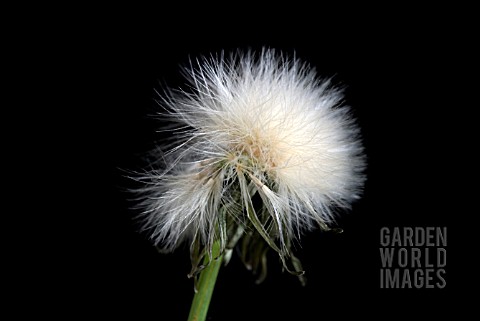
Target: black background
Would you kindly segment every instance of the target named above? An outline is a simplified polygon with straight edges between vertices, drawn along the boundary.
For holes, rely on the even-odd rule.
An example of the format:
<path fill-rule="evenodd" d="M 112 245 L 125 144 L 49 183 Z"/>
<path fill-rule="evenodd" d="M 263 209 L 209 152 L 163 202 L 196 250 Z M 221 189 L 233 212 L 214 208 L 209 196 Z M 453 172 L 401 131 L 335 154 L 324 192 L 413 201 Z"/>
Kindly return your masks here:
<path fill-rule="evenodd" d="M 363 198 L 354 205 L 352 211 L 343 215 L 339 223 L 344 230 L 343 234 L 312 232 L 304 236 L 298 254 L 306 270 L 307 286 L 302 288 L 296 278 L 281 271 L 281 266 L 274 255 L 270 256 L 268 278 L 260 285 L 254 285 L 254 278 L 235 255 L 228 266 L 221 270 L 209 312 L 209 320 L 320 320 L 326 317 L 344 317 L 350 313 L 365 317 L 420 316 L 431 317 L 464 310 L 452 300 L 467 287 L 460 275 L 468 274 L 462 261 L 460 238 L 464 227 L 453 218 L 459 214 L 451 180 L 457 174 L 450 169 L 452 155 L 458 148 L 451 134 L 457 115 L 454 99 L 457 95 L 458 71 L 464 68 L 462 59 L 463 41 L 447 22 L 418 16 L 360 18 L 348 24 L 316 18 L 308 23 L 299 15 L 294 21 L 250 14 L 246 24 L 235 18 L 208 22 L 199 16 L 185 17 L 176 11 L 163 10 L 152 16 L 107 13 L 91 19 L 79 19 L 65 36 L 59 32 L 61 24 L 50 27 L 59 35 L 54 40 L 56 48 L 46 61 L 54 61 L 61 71 L 56 82 L 61 102 L 65 107 L 55 129 L 46 128 L 50 136 L 59 142 L 59 157 L 48 164 L 52 172 L 67 176 L 50 191 L 66 213 L 60 213 L 58 235 L 45 235 L 48 256 L 41 256 L 46 265 L 35 277 L 42 281 L 32 296 L 36 301 L 43 288 L 52 288 L 55 295 L 41 308 L 66 316 L 100 316 L 110 318 L 124 316 L 129 319 L 186 320 L 193 293 L 193 282 L 186 277 L 190 267 L 188 250 L 184 247 L 171 254 L 159 254 L 145 236 L 137 232 L 127 190 L 136 185 L 125 177 L 126 171 L 142 169 L 142 157 L 163 137 L 155 131 L 163 125 L 152 117 L 158 109 L 155 91 L 166 86 L 177 88 L 186 84 L 178 71 L 189 59 L 223 50 L 275 48 L 309 62 L 321 76 L 330 77 L 346 87 L 346 100 L 359 122 L 368 159 L 367 181 Z M 380 227 L 448 226 L 446 289 L 380 289 Z"/>

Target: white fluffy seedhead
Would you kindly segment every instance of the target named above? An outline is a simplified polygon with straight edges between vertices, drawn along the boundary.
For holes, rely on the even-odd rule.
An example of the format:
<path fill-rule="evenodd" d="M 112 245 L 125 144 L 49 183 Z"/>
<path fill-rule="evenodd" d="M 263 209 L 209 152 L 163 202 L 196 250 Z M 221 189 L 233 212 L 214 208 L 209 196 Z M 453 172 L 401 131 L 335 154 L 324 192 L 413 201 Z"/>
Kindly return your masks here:
<path fill-rule="evenodd" d="M 250 52 L 201 60 L 197 65 L 186 70 L 191 85 L 190 90 L 171 93 L 162 99 L 161 104 L 169 118 L 179 125 L 174 132 L 175 142 L 164 155 L 162 168 L 147 175 L 148 184 L 142 191 L 145 196 L 143 204 L 145 228 L 150 229 L 153 241 L 166 250 L 173 250 L 182 240 L 189 240 L 192 248 L 203 247 L 210 253 L 214 242 L 220 240 L 222 250 L 228 249 L 243 235 L 265 242 L 279 253 L 282 260 L 291 256 L 290 241 L 303 230 L 319 226 L 325 229 L 334 219 L 336 209 L 348 207 L 358 197 L 364 182 L 363 170 L 365 162 L 358 136 L 358 130 L 349 115 L 348 108 L 342 105 L 342 93 L 327 81 L 320 81 L 312 69 L 295 59 L 289 59 L 270 50 L 263 50 L 258 56 Z"/>

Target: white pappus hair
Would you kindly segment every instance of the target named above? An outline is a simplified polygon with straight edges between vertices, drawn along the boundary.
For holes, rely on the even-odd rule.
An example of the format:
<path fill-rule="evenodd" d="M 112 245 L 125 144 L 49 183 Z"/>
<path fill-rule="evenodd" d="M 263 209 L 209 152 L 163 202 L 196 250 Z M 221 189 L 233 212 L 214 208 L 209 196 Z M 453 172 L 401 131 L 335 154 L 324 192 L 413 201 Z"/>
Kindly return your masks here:
<path fill-rule="evenodd" d="M 330 80 L 320 80 L 312 69 L 296 59 L 290 59 L 269 49 L 264 49 L 257 55 L 251 52 L 233 54 L 227 58 L 223 55 L 197 61 L 197 66 L 186 69 L 191 91 L 170 92 L 162 97 L 161 104 L 170 120 L 178 125 L 173 131 L 173 143 L 164 149 L 161 168 L 148 173 L 142 178 L 147 183 L 141 191 L 144 196 L 142 216 L 145 228 L 151 231 L 151 236 L 155 243 L 167 250 L 174 250 L 184 239 L 211 252 L 213 242 L 220 241 L 222 251 L 227 249 L 243 235 L 253 233 L 277 251 L 283 259 L 290 256 L 290 240 L 298 237 L 302 231 L 317 226 L 328 230 L 328 224 L 334 221 L 336 209 L 349 207 L 352 201 L 358 198 L 363 186 L 365 161 L 357 127 L 349 114 L 349 108 L 342 105 L 342 91 L 332 86 Z"/>

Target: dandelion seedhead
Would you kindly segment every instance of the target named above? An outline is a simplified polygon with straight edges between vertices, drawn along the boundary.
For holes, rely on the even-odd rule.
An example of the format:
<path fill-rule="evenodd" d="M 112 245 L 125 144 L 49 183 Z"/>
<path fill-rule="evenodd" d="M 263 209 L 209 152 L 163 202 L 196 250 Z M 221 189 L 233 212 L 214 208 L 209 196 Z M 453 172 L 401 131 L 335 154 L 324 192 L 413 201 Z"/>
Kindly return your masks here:
<path fill-rule="evenodd" d="M 326 231 L 334 220 L 338 209 L 349 207 L 352 201 L 358 198 L 364 181 L 363 171 L 365 163 L 358 129 L 350 116 L 348 107 L 342 106 L 342 92 L 327 80 L 320 80 L 312 69 L 298 60 L 289 58 L 266 48 L 257 55 L 251 52 L 217 56 L 199 61 L 186 70 L 191 90 L 170 92 L 159 100 L 165 115 L 176 124 L 170 144 L 163 146 L 160 167 L 142 176 L 145 186 L 140 192 L 144 195 L 142 221 L 156 245 L 167 251 L 174 250 L 183 240 L 190 243 L 192 266 L 191 276 L 196 275 L 203 267 L 201 263 L 204 256 L 211 255 L 214 243 L 219 242 L 221 251 L 228 259 L 234 246 L 238 243 L 242 258 L 247 267 L 260 271 L 260 281 L 265 277 L 266 251 L 271 248 L 276 251 L 287 270 L 298 275 L 302 274 L 301 264 L 291 251 L 292 244 L 304 231 L 319 227 Z"/>

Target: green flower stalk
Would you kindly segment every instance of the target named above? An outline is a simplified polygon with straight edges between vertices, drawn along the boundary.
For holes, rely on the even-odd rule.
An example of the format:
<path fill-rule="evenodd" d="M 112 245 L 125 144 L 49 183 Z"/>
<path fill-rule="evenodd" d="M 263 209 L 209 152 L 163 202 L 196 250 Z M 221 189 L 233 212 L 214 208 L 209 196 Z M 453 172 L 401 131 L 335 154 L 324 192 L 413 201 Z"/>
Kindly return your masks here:
<path fill-rule="evenodd" d="M 287 271 L 297 276 L 304 283 L 303 270 L 299 260 L 293 254 L 292 243 L 297 242 L 304 231 L 317 227 L 328 231 L 339 209 L 346 208 L 359 197 L 365 178 L 363 174 L 365 162 L 358 129 L 350 115 L 348 107 L 342 105 L 343 99 L 341 90 L 332 86 L 329 80 L 319 80 L 312 69 L 295 59 L 289 59 L 271 50 L 264 50 L 258 55 L 248 52 L 202 60 L 185 71 L 191 84 L 189 91 L 170 91 L 160 102 L 166 117 L 177 125 L 172 132 L 172 140 L 164 145 L 159 168 L 146 174 L 142 179 L 146 183 L 141 192 L 144 197 L 142 220 L 154 243 L 166 251 L 172 251 L 182 242 L 189 242 L 192 267 L 189 276 L 195 279 L 197 292 L 193 305 L 208 305 L 209 299 L 202 298 L 203 292 L 211 293 L 221 259 L 227 264 L 235 246 L 239 247 L 242 260 L 247 268 L 257 271 L 259 283 L 266 277 L 266 255 L 268 250 L 274 250 Z M 190 320 L 204 320 L 196 317 L 191 315 Z"/>

